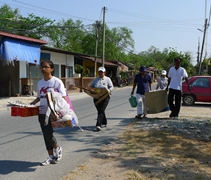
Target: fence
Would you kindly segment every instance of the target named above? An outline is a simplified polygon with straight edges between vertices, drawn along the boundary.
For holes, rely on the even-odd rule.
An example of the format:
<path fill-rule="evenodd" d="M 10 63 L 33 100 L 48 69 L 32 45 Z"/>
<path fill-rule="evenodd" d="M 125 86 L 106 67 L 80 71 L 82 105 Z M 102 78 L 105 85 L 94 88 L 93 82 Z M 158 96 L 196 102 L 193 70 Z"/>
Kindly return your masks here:
<path fill-rule="evenodd" d="M 9 88 L 10 90 L 9 86 L 9 82 L 0 82 L 0 97 L 5 97 L 9 96 Z"/>
<path fill-rule="evenodd" d="M 79 77 L 75 77 L 71 78 L 60 78 L 64 84 L 65 88 L 70 92 L 73 91 L 77 91 L 82 92 L 82 88 L 80 87 L 84 87 L 84 88 L 88 87 L 90 83 L 91 83 L 94 78 L 95 77 L 85 77 L 77 78 Z M 31 83 L 29 78 L 21 78 L 21 94 L 32 94 L 33 92 L 37 92 L 37 84 L 40 79 L 41 78 L 31 78 Z M 30 85 L 30 83 L 31 84 L 31 88 Z"/>

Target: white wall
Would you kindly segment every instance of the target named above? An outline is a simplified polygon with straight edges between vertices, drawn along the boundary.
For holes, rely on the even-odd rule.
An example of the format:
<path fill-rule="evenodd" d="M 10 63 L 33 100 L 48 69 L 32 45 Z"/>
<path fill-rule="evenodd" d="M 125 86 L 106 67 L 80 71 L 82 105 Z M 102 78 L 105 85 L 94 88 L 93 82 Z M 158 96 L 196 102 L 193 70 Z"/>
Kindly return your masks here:
<path fill-rule="evenodd" d="M 19 61 L 19 77 L 22 78 L 26 78 L 27 77 L 27 73 L 26 70 L 27 70 L 26 66 L 26 62 Z"/>
<path fill-rule="evenodd" d="M 74 55 L 69 55 L 55 52 L 44 50 L 40 51 L 44 53 L 48 53 L 50 54 L 50 58 L 53 63 L 59 65 L 59 77 L 61 77 L 61 65 L 71 66 L 74 67 Z M 67 78 L 67 75 L 66 76 Z"/>
<path fill-rule="evenodd" d="M 26 62 L 20 61 L 19 62 L 19 80 L 20 78 L 19 83 L 19 92 L 22 92 L 21 78 L 27 78 L 27 73 Z"/>

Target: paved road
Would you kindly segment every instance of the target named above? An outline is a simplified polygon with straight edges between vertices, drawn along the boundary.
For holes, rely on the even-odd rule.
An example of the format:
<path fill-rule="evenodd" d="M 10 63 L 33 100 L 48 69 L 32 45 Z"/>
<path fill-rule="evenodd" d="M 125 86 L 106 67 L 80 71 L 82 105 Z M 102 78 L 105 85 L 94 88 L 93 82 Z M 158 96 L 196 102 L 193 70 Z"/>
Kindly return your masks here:
<path fill-rule="evenodd" d="M 89 159 L 91 154 L 99 150 L 101 146 L 110 142 L 116 138 L 125 128 L 127 124 L 132 122 L 136 113 L 136 109 L 130 107 L 128 100 L 131 88 L 125 88 L 121 88 L 113 92 L 111 100 L 107 109 L 108 124 L 108 128 L 103 128 L 101 132 L 95 131 L 96 115 L 96 110 L 93 104 L 92 99 L 85 94 L 72 95 L 72 101 L 76 114 L 78 115 L 80 124 L 84 130 L 82 133 L 78 127 L 71 128 L 59 129 L 55 130 L 55 135 L 58 141 L 58 143 L 63 149 L 63 158 L 58 164 L 46 166 L 44 167 L 39 165 L 47 156 L 42 136 L 36 116 L 27 118 L 15 117 L 10 117 L 10 111 L 2 105 L 5 100 L 1 99 L 0 102 L 1 106 L 0 115 L 0 169 L 0 180 L 23 180 L 27 179 L 32 180 L 42 179 L 40 180 L 56 180 L 60 179 L 71 172 L 78 165 L 84 163 Z"/>

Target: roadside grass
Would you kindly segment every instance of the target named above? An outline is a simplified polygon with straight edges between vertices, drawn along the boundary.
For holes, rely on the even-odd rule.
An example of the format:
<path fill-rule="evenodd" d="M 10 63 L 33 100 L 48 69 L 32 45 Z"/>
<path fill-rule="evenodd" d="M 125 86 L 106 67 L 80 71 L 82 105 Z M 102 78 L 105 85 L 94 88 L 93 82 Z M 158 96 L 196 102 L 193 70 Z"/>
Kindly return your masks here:
<path fill-rule="evenodd" d="M 125 141 L 123 148 L 124 152 L 121 153 L 123 157 L 122 162 L 125 156 L 128 160 L 129 156 L 133 162 L 136 166 L 127 167 L 128 170 L 125 174 L 129 180 L 142 180 L 140 179 L 149 180 L 147 179 L 154 180 L 184 180 L 211 180 L 211 142 L 200 141 L 193 139 L 189 138 L 185 138 L 179 134 L 176 134 L 170 131 L 163 130 L 153 131 L 144 131 L 133 128 L 133 125 L 130 125 L 119 138 L 121 141 Z M 147 158 L 147 161 L 139 161 L 137 159 L 143 159 L 143 157 Z M 138 161 L 139 165 L 137 165 L 137 161 Z"/>
<path fill-rule="evenodd" d="M 78 166 L 77 170 L 68 178 L 62 180 L 84 180 L 88 179 L 119 180 L 211 180 L 211 141 L 206 141 L 195 139 L 193 135 L 182 135 L 181 130 L 176 131 L 164 130 L 154 130 L 146 131 L 139 129 L 135 122 L 126 127 L 126 130 L 118 137 L 116 141 L 109 144 L 104 145 L 98 153 L 95 153 L 90 161 L 84 165 Z M 209 122 L 204 128 L 210 128 Z M 194 133 L 198 133 L 197 128 Z"/>

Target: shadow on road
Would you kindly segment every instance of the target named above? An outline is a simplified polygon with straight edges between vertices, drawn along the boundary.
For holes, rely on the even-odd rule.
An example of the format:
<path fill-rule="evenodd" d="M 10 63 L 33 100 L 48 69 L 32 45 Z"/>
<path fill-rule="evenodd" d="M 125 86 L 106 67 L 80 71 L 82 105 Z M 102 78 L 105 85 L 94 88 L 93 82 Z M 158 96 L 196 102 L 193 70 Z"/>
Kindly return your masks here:
<path fill-rule="evenodd" d="M 0 174 L 4 175 L 14 172 L 32 172 L 36 170 L 35 166 L 41 165 L 40 164 L 40 162 L 32 162 L 20 161 L 4 160 L 0 160 Z M 2 168 L 3 167 L 5 168 Z"/>

